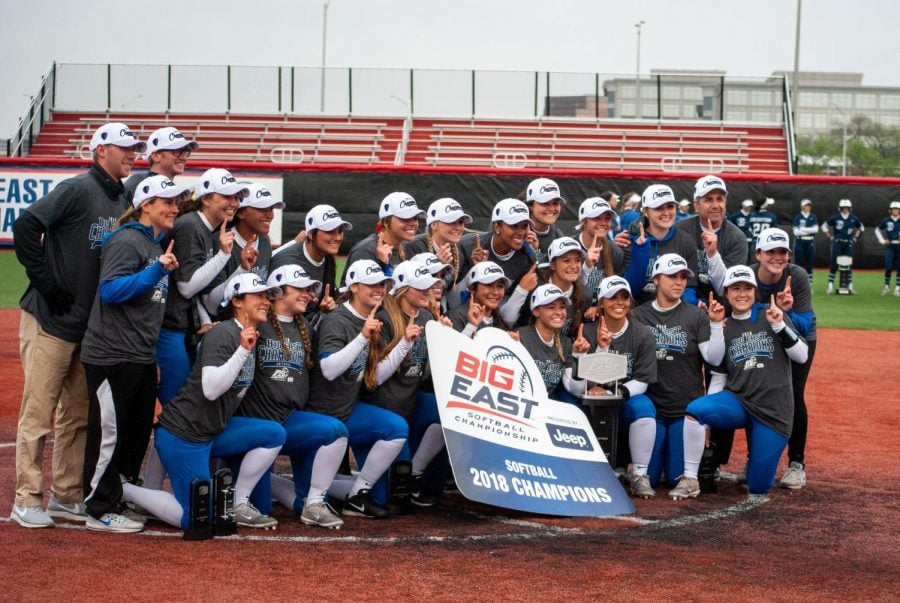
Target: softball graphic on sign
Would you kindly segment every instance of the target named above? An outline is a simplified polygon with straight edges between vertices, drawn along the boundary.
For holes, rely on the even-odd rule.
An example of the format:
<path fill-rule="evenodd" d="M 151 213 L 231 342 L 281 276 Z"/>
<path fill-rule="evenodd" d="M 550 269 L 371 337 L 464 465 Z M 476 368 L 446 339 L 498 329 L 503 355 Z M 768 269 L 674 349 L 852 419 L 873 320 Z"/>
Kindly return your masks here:
<path fill-rule="evenodd" d="M 426 333 L 435 391 L 449 456 L 458 488 L 468 499 L 496 506 L 537 513 L 570 516 L 602 516 L 634 513 L 634 507 L 608 463 L 587 419 L 578 407 L 549 399 L 538 369 L 527 350 L 503 331 L 493 328 L 481 329 L 473 340 L 436 322 L 429 322 Z"/>

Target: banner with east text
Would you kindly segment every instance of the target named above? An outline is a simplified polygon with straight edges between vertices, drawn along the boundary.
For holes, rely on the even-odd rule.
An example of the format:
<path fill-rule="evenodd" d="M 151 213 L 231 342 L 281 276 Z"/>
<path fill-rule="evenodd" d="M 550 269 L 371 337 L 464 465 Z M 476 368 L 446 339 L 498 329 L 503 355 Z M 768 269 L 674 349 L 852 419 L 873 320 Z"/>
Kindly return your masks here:
<path fill-rule="evenodd" d="M 433 321 L 428 324 L 426 335 L 435 391 L 449 456 L 457 486 L 463 495 L 474 501 L 522 511 L 563 516 L 608 516 L 634 513 L 635 508 L 609 465 L 585 414 L 574 405 L 549 399 L 538 368 L 526 349 L 505 332 L 494 328 L 481 329 L 473 339 Z"/>

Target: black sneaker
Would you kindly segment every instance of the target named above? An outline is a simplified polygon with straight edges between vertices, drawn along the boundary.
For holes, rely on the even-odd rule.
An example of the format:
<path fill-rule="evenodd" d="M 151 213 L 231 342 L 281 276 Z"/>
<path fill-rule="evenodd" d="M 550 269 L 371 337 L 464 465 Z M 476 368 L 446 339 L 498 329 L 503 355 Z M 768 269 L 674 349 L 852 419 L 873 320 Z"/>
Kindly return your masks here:
<path fill-rule="evenodd" d="M 437 504 L 437 498 L 429 495 L 423 491 L 421 475 L 417 476 L 412 476 L 410 483 L 410 501 L 415 505 L 421 507 L 431 507 Z"/>
<path fill-rule="evenodd" d="M 345 501 L 342 513 L 345 515 L 382 519 L 388 517 L 388 512 L 383 508 L 377 505 L 372 498 L 369 489 L 361 489 L 356 495 L 348 497 Z"/>

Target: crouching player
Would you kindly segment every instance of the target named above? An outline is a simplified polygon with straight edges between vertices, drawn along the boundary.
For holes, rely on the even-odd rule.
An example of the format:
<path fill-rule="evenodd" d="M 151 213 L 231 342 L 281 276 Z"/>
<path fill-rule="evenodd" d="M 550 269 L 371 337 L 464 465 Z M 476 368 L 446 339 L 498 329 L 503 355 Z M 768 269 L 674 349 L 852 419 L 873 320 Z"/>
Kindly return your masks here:
<path fill-rule="evenodd" d="M 747 469 L 747 484 L 751 494 L 766 494 L 772 488 L 779 459 L 787 444 L 792 430 L 793 404 L 790 362 L 803 363 L 807 360 L 807 344 L 771 295 L 771 305 L 755 304 L 757 284 L 751 268 L 738 264 L 727 270 L 724 285 L 726 298 L 733 311 L 724 328 L 725 356 L 721 365 L 713 371 L 708 395 L 696 399 L 687 406 L 683 432 L 685 467 L 684 475 L 669 496 L 674 499 L 697 497 L 700 491 L 697 475 L 705 443 L 705 430 L 707 426 L 723 429 L 746 428 L 749 453 Z"/>

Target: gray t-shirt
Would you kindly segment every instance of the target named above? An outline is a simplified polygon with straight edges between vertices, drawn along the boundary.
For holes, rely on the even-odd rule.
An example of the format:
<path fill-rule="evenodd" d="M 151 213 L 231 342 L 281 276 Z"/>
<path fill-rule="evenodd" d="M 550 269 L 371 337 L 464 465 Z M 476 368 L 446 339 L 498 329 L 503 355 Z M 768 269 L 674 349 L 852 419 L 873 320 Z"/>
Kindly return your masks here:
<path fill-rule="evenodd" d="M 502 259 L 494 253 L 492 246 L 492 234 L 480 233 L 480 245 L 489 252 L 486 260 L 494 262 L 503 269 L 505 276 L 513 283 L 504 291 L 507 297 L 511 294 L 522 277 L 532 266 L 536 262 L 523 249 L 517 250 L 507 259 Z M 472 267 L 471 254 L 475 247 L 476 240 L 475 233 L 463 237 L 459 243 L 460 257 L 460 278 L 467 276 Z"/>
<path fill-rule="evenodd" d="M 468 310 L 471 297 L 465 304 L 461 304 L 451 308 L 445 316 L 451 321 L 454 330 L 462 332 L 468 324 Z M 477 327 L 478 330 L 488 327 L 494 327 L 506 331 L 507 327 L 497 315 L 490 324 L 483 320 Z"/>
<path fill-rule="evenodd" d="M 707 314 L 695 306 L 683 302 L 666 313 L 656 309 L 650 301 L 635 309 L 631 315 L 635 321 L 647 326 L 655 338 L 657 380 L 648 387 L 647 394 L 655 404 L 658 416 L 667 419 L 676 419 L 684 416 L 684 410 L 688 402 L 705 394 L 704 378 L 702 372 L 703 361 L 698 344 L 709 341 L 711 333 L 710 324 Z"/>
<path fill-rule="evenodd" d="M 535 252 L 536 262 L 543 263 L 549 262 L 549 256 L 548 254 L 550 246 L 554 240 L 566 236 L 558 226 L 554 224 L 548 228 L 547 232 L 543 233 L 535 232 L 537 236 L 539 244 L 539 248 Z"/>
<path fill-rule="evenodd" d="M 766 304 L 770 303 L 771 295 L 781 292 L 785 289 L 787 278 L 791 276 L 791 292 L 794 300 L 791 312 L 801 314 L 810 321 L 810 329 L 804 337 L 807 341 L 813 341 L 817 339 L 816 318 L 812 303 L 812 293 L 808 276 L 802 267 L 788 263 L 779 280 L 771 285 L 764 284 L 757 276 L 757 302 Z M 759 275 L 759 263 L 754 263 L 750 267 L 754 274 Z"/>
<path fill-rule="evenodd" d="M 312 280 L 316 280 L 322 283 L 317 296 L 318 303 L 324 298 L 326 285 L 330 285 L 329 294 L 333 299 L 337 299 L 339 293 L 336 286 L 336 264 L 334 258 L 325 257 L 321 263 L 316 263 L 309 259 L 304 250 L 304 244 L 294 244 L 283 250 L 273 254 L 269 264 L 269 270 L 270 274 L 280 267 L 293 264 L 302 266 Z M 319 309 L 319 303 L 310 304 L 304 316 L 311 325 L 317 326 L 322 314 Z"/>
<path fill-rule="evenodd" d="M 240 346 L 241 327 L 233 318 L 215 325 L 203 338 L 197 360 L 187 380 L 173 400 L 165 405 L 159 419 L 159 424 L 180 438 L 189 442 L 204 443 L 211 440 L 222 431 L 234 413 L 254 379 L 255 364 L 253 355 L 248 356 L 241 370 L 229 389 L 222 395 L 214 400 L 207 399 L 203 393 L 202 380 L 202 368 L 208 366 L 215 367 L 222 366 L 231 358 Z"/>
<path fill-rule="evenodd" d="M 346 283 L 346 276 L 347 270 L 352 263 L 358 260 L 367 259 L 374 261 L 388 274 L 390 271 L 386 265 L 378 258 L 376 251 L 377 251 L 378 235 L 374 233 L 359 241 L 353 246 L 348 254 L 340 282 L 342 286 Z M 396 266 L 403 261 L 398 250 L 394 249 L 391 255 L 389 265 L 392 268 Z M 408 258 L 412 256 L 405 256 Z"/>
<path fill-rule="evenodd" d="M 157 340 L 164 313 L 168 287 L 168 274 L 157 261 L 163 251 L 145 229 L 126 226 L 114 232 L 104 245 L 102 251 L 101 282 L 129 276 L 142 271 L 153 271 L 148 277 L 157 277 L 155 285 L 144 292 L 122 303 L 109 304 L 101 300 L 98 291 L 82 343 L 81 358 L 85 363 L 100 365 L 110 365 L 122 362 L 151 364 L 155 362 Z"/>
<path fill-rule="evenodd" d="M 244 248 L 241 243 L 247 243 L 236 236 L 231 254 L 225 266 L 202 291 L 208 293 L 226 281 L 241 265 L 241 254 Z M 270 270 L 269 266 L 272 256 L 272 248 L 271 243 L 266 235 L 257 236 L 258 259 L 249 272 L 258 276 L 263 282 L 267 281 Z M 221 317 L 221 311 L 212 317 L 215 318 Z M 215 235 L 218 239 L 218 230 Z"/>
<path fill-rule="evenodd" d="M 717 249 L 726 268 L 741 264 L 746 265 L 748 261 L 748 251 L 746 237 L 738 226 L 726 219 L 717 233 Z M 694 240 L 697 247 L 697 293 L 699 299 L 707 299 L 712 288 L 709 275 L 708 262 L 706 251 L 701 242 L 702 231 L 699 216 L 695 215 L 676 222 L 676 228 L 686 233 Z"/>
<path fill-rule="evenodd" d="M 85 332 L 99 282 L 101 245 L 104 235 L 112 231 L 116 222 L 129 206 L 123 195 L 120 182 L 112 180 L 95 164 L 88 172 L 63 181 L 56 188 L 24 210 L 34 215 L 45 228 L 43 243 L 46 264 L 56 283 L 71 293 L 75 300 L 70 312 L 61 316 L 53 316 L 42 295 L 30 283 L 20 302 L 21 307 L 34 316 L 43 329 L 52 336 L 70 342 L 80 342 Z"/>
<path fill-rule="evenodd" d="M 373 391 L 364 393 L 362 397 L 365 401 L 392 411 L 411 421 L 417 409 L 416 396 L 422 384 L 430 375 L 426 337 L 424 332 L 414 341 L 411 349 L 403 360 L 395 373 Z M 381 337 L 383 342 L 389 342 L 395 333 L 387 313 L 381 310 L 378 316 L 382 323 Z M 415 319 L 415 324 L 423 328 L 432 317 L 427 310 L 421 309 Z"/>
<path fill-rule="evenodd" d="M 180 266 L 170 274 L 169 294 L 163 326 L 171 330 L 186 331 L 192 328 L 199 328 L 200 324 L 192 298 L 188 300 L 181 295 L 177 287 L 177 282 L 181 281 L 188 282 L 197 270 L 214 257 L 218 251 L 218 239 L 200 216 L 199 212 L 190 212 L 177 217 L 172 230 L 163 244 L 167 245 L 167 240 L 175 240 L 173 252 L 178 260 Z"/>
<path fill-rule="evenodd" d="M 572 355 L 572 340 L 565 336 L 560 336 L 560 342 L 562 346 L 562 359 L 560 359 L 559 352 L 555 344 L 548 346 L 541 338 L 533 325 L 519 329 L 519 341 L 528 351 L 536 363 L 547 391 L 550 395 L 560 383 L 565 369 L 574 367 L 574 361 Z"/>
<path fill-rule="evenodd" d="M 368 342 L 359 353 L 349 369 L 332 381 L 325 378 L 318 362 L 312 373 L 312 378 L 310 387 L 309 406 L 312 410 L 344 420 L 349 416 L 358 400 L 363 381 L 368 353 Z M 318 353 L 320 359 L 327 355 L 341 350 L 361 333 L 366 320 L 356 316 L 342 304 L 333 311 L 322 316 L 318 329 Z"/>
<path fill-rule="evenodd" d="M 596 303 L 596 293 L 602 279 L 608 276 L 621 275 L 625 270 L 630 259 L 630 246 L 627 252 L 619 247 L 611 240 L 606 240 L 603 245 L 610 247 L 611 261 L 613 271 L 610 275 L 606 273 L 603 258 L 603 252 L 601 252 L 601 258 L 590 270 L 585 279 L 583 275 L 584 284 L 590 296 L 592 303 Z M 584 251 L 588 251 L 582 242 L 579 233 L 572 235 L 579 243 Z"/>
<path fill-rule="evenodd" d="M 634 320 L 630 320 L 624 333 L 617 338 L 613 338 L 608 351 L 627 356 L 627 374 L 623 382 L 632 379 L 650 384 L 657 381 L 656 347 L 653 335 L 646 326 Z M 590 346 L 589 353 L 597 352 L 597 330 L 599 322 L 586 324 L 583 333 Z"/>
<path fill-rule="evenodd" d="M 243 416 L 262 418 L 283 423 L 294 410 L 302 410 L 306 405 L 309 395 L 310 375 L 305 363 L 307 355 L 301 334 L 293 320 L 285 321 L 276 318 L 279 322 L 290 354 L 285 357 L 284 346 L 279 338 L 275 328 L 269 321 L 258 326 L 259 337 L 254 352 L 256 365 L 253 382 L 235 414 Z M 307 328 L 311 338 L 314 334 Z"/>
<path fill-rule="evenodd" d="M 729 318 L 724 327 L 726 353 L 722 365 L 715 370 L 727 374 L 725 389 L 735 394 L 746 411 L 784 437 L 790 437 L 793 418 L 793 399 L 790 362 L 784 351 L 778 335 L 773 332 L 763 310 L 754 309 L 749 319 L 743 320 Z M 794 328 L 788 316 L 783 318 L 788 327 Z"/>

